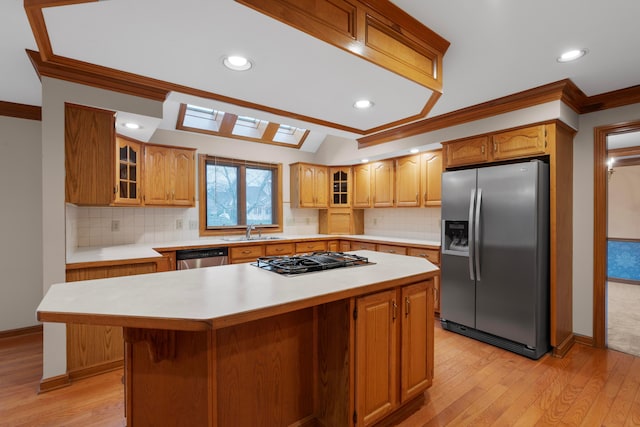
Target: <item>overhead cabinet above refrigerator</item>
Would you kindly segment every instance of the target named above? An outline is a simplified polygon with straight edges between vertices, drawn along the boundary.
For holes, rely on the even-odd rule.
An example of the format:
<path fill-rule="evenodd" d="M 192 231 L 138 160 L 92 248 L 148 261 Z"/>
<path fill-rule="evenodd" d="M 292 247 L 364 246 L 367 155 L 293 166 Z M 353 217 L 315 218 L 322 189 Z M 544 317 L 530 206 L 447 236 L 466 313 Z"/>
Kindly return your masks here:
<path fill-rule="evenodd" d="M 549 350 L 549 169 L 547 164 L 539 160 L 488 167 L 444 172 L 442 178 L 442 267 L 441 314 L 443 328 L 537 359 Z"/>

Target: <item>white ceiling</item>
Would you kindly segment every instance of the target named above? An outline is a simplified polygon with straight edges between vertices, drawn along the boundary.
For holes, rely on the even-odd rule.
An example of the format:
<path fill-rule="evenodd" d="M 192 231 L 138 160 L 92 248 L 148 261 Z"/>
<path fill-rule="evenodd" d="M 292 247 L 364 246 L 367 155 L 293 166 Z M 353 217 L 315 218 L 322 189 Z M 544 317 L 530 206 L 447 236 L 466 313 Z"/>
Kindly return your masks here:
<path fill-rule="evenodd" d="M 111 0 L 43 9 L 54 54 L 138 74 L 358 129 L 367 129 L 418 114 L 432 93 L 427 89 L 230 0 L 135 0 Z M 435 116 L 563 79 L 569 78 L 589 96 L 640 84 L 640 27 L 636 22 L 640 12 L 640 0 L 549 0 L 527 1 L 491 0 L 392 0 L 395 4 L 449 41 L 451 45 L 444 58 L 443 94 L 428 116 Z M 0 4 L 0 54 L 3 77 L 0 81 L 0 100 L 41 106 L 41 86 L 24 50 L 37 48 L 23 9 L 23 0 L 3 0 Z M 303 149 L 314 151 L 327 134 L 355 138 L 359 135 L 204 99 L 196 99 L 200 105 L 312 129 L 312 135 Z M 250 71 L 235 73 L 222 68 L 222 56 L 241 52 L 256 63 Z M 158 127 L 173 129 L 177 104 L 193 98 L 182 94 L 172 94 L 164 107 L 168 117 Z M 575 63 L 559 64 L 555 57 L 571 48 L 588 48 L 589 54 Z M 351 104 L 360 97 L 372 98 L 376 106 L 368 111 L 355 110 Z"/>

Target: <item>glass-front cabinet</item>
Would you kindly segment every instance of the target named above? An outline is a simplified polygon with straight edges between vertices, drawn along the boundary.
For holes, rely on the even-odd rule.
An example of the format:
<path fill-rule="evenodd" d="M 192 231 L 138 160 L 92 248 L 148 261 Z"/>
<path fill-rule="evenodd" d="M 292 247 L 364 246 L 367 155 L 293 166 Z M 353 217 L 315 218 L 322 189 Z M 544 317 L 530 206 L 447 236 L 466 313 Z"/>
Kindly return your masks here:
<path fill-rule="evenodd" d="M 331 187 L 330 206 L 333 207 L 350 207 L 351 205 L 350 199 L 351 185 L 351 167 L 331 167 L 330 170 Z"/>
<path fill-rule="evenodd" d="M 142 202 L 142 194 L 140 186 L 142 176 L 141 169 L 143 157 L 142 152 L 142 144 L 134 140 L 118 135 L 116 138 L 116 173 L 114 191 L 114 204 L 119 205 L 140 205 Z"/>

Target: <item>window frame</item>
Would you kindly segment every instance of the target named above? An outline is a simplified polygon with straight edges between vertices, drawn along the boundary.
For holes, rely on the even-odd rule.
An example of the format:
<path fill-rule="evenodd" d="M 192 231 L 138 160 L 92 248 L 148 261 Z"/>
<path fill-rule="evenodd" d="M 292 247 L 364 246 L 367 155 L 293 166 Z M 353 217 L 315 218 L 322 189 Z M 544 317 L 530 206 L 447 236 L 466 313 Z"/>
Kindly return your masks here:
<path fill-rule="evenodd" d="M 223 118 L 218 130 L 214 130 L 194 127 L 185 125 L 184 122 L 187 111 L 188 104 L 181 102 L 178 114 L 176 125 L 176 129 L 191 132 L 218 136 L 248 141 L 261 143 L 296 149 L 300 149 L 310 133 L 310 129 L 295 128 L 302 133 L 298 142 L 293 143 L 282 142 L 275 140 L 276 135 L 281 123 L 269 122 L 254 118 L 256 121 L 266 123 L 266 127 L 259 138 L 240 133 L 234 133 L 234 129 L 238 120 L 238 116 L 231 113 L 213 109 L 218 113 L 223 113 Z M 205 108 L 203 107 L 194 106 L 200 108 Z"/>
<path fill-rule="evenodd" d="M 199 194 L 199 236 L 215 236 L 245 233 L 247 225 L 243 224 L 228 226 L 207 227 L 207 198 L 206 167 L 208 163 L 240 167 L 240 171 L 246 170 L 246 167 L 255 167 L 271 170 L 274 175 L 272 182 L 272 212 L 275 224 L 255 225 L 256 230 L 267 233 L 283 232 L 282 174 L 282 164 L 227 158 L 204 154 L 199 154 L 198 158 Z M 246 222 L 246 212 L 245 175 L 243 171 L 238 178 L 238 194 L 239 206 L 243 207 L 243 212 L 238 212 L 238 220 Z"/>

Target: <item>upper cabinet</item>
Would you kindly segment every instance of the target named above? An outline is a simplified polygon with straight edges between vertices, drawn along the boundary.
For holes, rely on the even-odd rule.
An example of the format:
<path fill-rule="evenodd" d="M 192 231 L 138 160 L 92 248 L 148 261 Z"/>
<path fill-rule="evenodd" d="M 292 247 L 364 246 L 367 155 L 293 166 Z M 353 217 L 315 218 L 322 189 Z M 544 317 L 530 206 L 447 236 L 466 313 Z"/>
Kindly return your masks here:
<path fill-rule="evenodd" d="M 153 145 L 115 134 L 115 112 L 66 103 L 65 108 L 65 202 L 88 206 L 140 206 L 144 205 L 167 206 L 195 206 L 195 149 Z"/>
<path fill-rule="evenodd" d="M 454 141 L 444 142 L 443 146 L 445 161 L 445 168 L 449 168 L 522 158 L 548 154 L 547 125 L 542 124 L 502 132 L 478 136 Z"/>
<path fill-rule="evenodd" d="M 291 207 L 296 208 L 324 208 L 328 207 L 329 200 L 328 193 L 329 186 L 328 173 L 328 168 L 325 166 L 302 163 L 295 163 L 290 165 L 290 187 Z"/>
<path fill-rule="evenodd" d="M 145 205 L 180 206 L 190 207 L 195 206 L 195 149 L 189 149 L 157 145 L 145 144 Z"/>
<path fill-rule="evenodd" d="M 142 201 L 141 180 L 142 176 L 143 152 L 143 144 L 138 141 L 118 135 L 116 136 L 115 153 L 116 158 L 115 165 L 115 176 L 114 199 L 113 204 L 120 205 L 141 205 Z"/>
<path fill-rule="evenodd" d="M 354 208 L 367 208 L 371 207 L 371 165 L 367 163 L 353 166 L 353 191 L 352 204 Z"/>
<path fill-rule="evenodd" d="M 421 180 L 421 156 L 419 155 L 408 156 L 395 159 L 395 192 L 397 200 L 396 207 L 413 207 L 420 206 Z"/>
<path fill-rule="evenodd" d="M 393 207 L 395 203 L 394 196 L 394 162 L 392 158 L 388 160 L 378 161 L 373 164 L 371 170 L 371 192 L 373 196 L 373 207 Z"/>
<path fill-rule="evenodd" d="M 329 168 L 329 173 L 331 192 L 329 202 L 330 207 L 350 207 L 351 203 L 351 178 L 352 174 L 351 167 L 345 166 L 347 167 L 333 167 Z"/>
<path fill-rule="evenodd" d="M 421 176 L 422 202 L 423 206 L 441 206 L 441 200 L 442 162 L 442 150 L 438 150 L 427 152 L 421 154 Z"/>
<path fill-rule="evenodd" d="M 114 201 L 114 171 L 115 112 L 66 103 L 65 112 L 65 202 L 81 205 L 107 206 Z"/>

